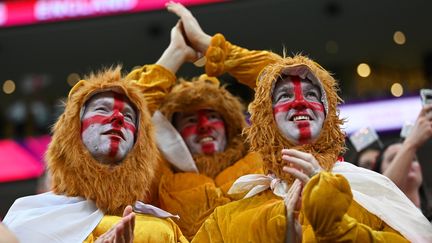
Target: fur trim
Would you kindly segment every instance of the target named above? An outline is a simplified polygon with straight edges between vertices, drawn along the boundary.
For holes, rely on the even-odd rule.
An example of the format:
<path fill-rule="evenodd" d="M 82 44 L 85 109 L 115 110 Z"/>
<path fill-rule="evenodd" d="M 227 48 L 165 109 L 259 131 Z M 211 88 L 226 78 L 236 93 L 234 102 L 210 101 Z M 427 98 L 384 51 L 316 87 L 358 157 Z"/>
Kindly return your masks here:
<path fill-rule="evenodd" d="M 316 63 L 304 56 L 297 55 L 293 57 L 287 57 L 276 62 L 266 67 L 263 71 L 258 79 L 254 102 L 250 104 L 249 109 L 251 116 L 251 126 L 245 130 L 247 136 L 247 140 L 250 144 L 251 150 L 261 153 L 264 161 L 264 169 L 268 172 L 273 173 L 280 178 L 284 179 L 290 184 L 293 180 L 291 175 L 282 171 L 282 167 L 286 165 L 281 160 L 281 150 L 284 148 L 290 148 L 299 150 L 310 153 L 313 155 L 324 169 L 329 170 L 337 160 L 339 155 L 345 151 L 345 137 L 340 126 L 345 122 L 338 117 L 337 105 L 342 101 L 337 93 L 338 89 L 336 81 L 329 73 Z M 289 142 L 280 132 L 274 119 L 272 106 L 271 93 L 272 87 L 283 69 L 289 66 L 301 65 L 302 64 L 308 66 L 312 72 L 321 82 L 327 96 L 328 106 L 328 112 L 325 119 L 323 127 L 317 141 L 312 144 L 298 145 L 297 146 Z"/>
<path fill-rule="evenodd" d="M 121 215 L 125 206 L 134 204 L 136 200 L 146 201 L 149 194 L 150 186 L 155 176 L 159 156 L 155 141 L 153 128 L 144 95 L 137 84 L 131 81 L 126 81 L 121 75 L 121 67 L 117 66 L 89 76 L 84 80 L 80 81 L 70 92 L 66 105 L 64 113 L 60 116 L 53 129 L 53 137 L 48 149 L 46 157 L 52 177 L 52 186 L 55 193 L 70 196 L 80 196 L 94 201 L 98 208 L 109 214 Z M 139 116 L 139 122 L 135 144 L 124 160 L 118 165 L 114 167 L 102 164 L 95 160 L 86 148 L 81 139 L 81 132 L 80 110 L 91 95 L 100 90 L 121 90 L 137 108 Z"/>
<path fill-rule="evenodd" d="M 244 139 L 242 135 L 242 131 L 246 126 L 246 122 L 243 113 L 244 107 L 238 99 L 231 94 L 223 87 L 219 87 L 219 80 L 213 77 L 209 77 L 205 75 L 201 76 L 190 81 L 180 79 L 180 81 L 166 97 L 160 108 L 161 112 L 172 122 L 173 114 L 177 112 L 181 112 L 197 110 L 205 108 L 210 108 L 220 113 L 224 120 L 227 131 L 227 147 L 225 151 L 212 156 L 206 155 L 197 155 L 193 156 L 198 168 L 201 173 L 213 178 L 223 170 L 231 165 L 244 156 L 247 152 L 248 148 L 244 144 Z"/>

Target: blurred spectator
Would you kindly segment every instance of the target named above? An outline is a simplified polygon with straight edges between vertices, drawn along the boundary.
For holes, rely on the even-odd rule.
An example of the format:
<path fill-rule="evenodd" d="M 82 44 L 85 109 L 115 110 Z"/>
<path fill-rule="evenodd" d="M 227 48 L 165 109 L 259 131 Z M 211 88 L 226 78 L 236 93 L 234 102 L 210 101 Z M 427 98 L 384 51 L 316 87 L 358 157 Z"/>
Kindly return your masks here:
<path fill-rule="evenodd" d="M 382 145 L 378 135 L 374 129 L 370 127 L 365 127 L 360 129 L 351 135 L 349 139 L 356 151 L 356 156 L 353 161 L 354 164 L 361 167 L 369 169 L 373 169 L 375 165 L 377 157 L 381 151 Z"/>
<path fill-rule="evenodd" d="M 391 179 L 423 213 L 429 220 L 432 220 L 432 199 L 426 187 L 425 183 L 423 183 L 423 178 L 421 166 L 416 156 L 416 152 L 426 141 L 432 137 L 432 119 L 430 111 L 432 111 L 432 105 L 425 105 L 421 111 L 414 125 L 404 141 L 391 143 L 384 148 L 382 153 L 378 157 L 374 170 L 381 173 Z"/>
<path fill-rule="evenodd" d="M 374 167 L 376 163 L 378 157 L 381 152 L 381 150 L 379 146 L 371 146 L 364 149 L 357 153 L 353 163 L 357 165 L 357 166 L 365 168 L 372 170 Z"/>

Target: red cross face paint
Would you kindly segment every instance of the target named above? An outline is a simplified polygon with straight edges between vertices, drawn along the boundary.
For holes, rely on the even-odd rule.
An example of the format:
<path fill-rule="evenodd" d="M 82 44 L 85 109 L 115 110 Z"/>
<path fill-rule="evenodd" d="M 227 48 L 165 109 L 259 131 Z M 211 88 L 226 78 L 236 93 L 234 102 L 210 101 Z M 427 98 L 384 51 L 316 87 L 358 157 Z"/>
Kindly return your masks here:
<path fill-rule="evenodd" d="M 321 100 L 321 88 L 313 84 L 310 80 L 301 78 L 297 76 L 286 76 L 276 82 L 272 95 L 273 107 L 273 114 L 277 125 L 282 134 L 291 142 L 297 145 L 300 144 L 312 143 L 318 137 L 323 125 L 325 117 L 325 110 Z"/>
<path fill-rule="evenodd" d="M 123 95 L 110 91 L 94 95 L 91 99 L 87 101 L 81 120 L 81 137 L 84 144 L 95 159 L 104 164 L 117 164 L 125 158 L 128 153 L 132 148 L 134 144 L 137 119 L 137 115 L 135 110 L 127 98 Z"/>
<path fill-rule="evenodd" d="M 221 116 L 217 111 L 203 109 L 192 112 L 179 112 L 175 114 L 173 122 L 174 125 L 181 135 L 192 154 L 205 154 L 210 155 L 215 153 L 224 151 L 227 143 L 225 127 L 225 124 Z"/>

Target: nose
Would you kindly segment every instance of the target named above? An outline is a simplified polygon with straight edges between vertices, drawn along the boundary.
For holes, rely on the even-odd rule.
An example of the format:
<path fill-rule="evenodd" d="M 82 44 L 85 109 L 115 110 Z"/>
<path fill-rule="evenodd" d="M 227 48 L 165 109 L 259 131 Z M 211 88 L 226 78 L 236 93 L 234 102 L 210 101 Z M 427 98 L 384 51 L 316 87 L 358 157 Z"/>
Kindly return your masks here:
<path fill-rule="evenodd" d="M 200 116 L 198 120 L 197 128 L 199 133 L 203 133 L 208 131 L 210 127 L 210 122 L 209 122 L 207 117 L 205 116 Z"/>
<path fill-rule="evenodd" d="M 121 127 L 124 123 L 124 115 L 117 110 L 116 110 L 111 117 L 110 121 L 114 127 Z"/>
<path fill-rule="evenodd" d="M 307 108 L 307 103 L 304 99 L 298 100 L 296 99 L 293 103 L 293 108 L 298 110 L 302 110 Z"/>

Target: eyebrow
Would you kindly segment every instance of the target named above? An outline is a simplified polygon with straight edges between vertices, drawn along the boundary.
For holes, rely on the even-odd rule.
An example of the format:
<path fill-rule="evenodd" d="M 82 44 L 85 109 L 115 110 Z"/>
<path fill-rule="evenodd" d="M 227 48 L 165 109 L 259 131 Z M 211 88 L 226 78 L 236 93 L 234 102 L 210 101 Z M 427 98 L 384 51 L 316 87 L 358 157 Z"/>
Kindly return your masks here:
<path fill-rule="evenodd" d="M 86 106 L 91 107 L 98 105 L 109 105 L 109 103 L 106 98 L 102 98 L 104 99 L 92 99 L 87 102 L 86 101 Z"/>

